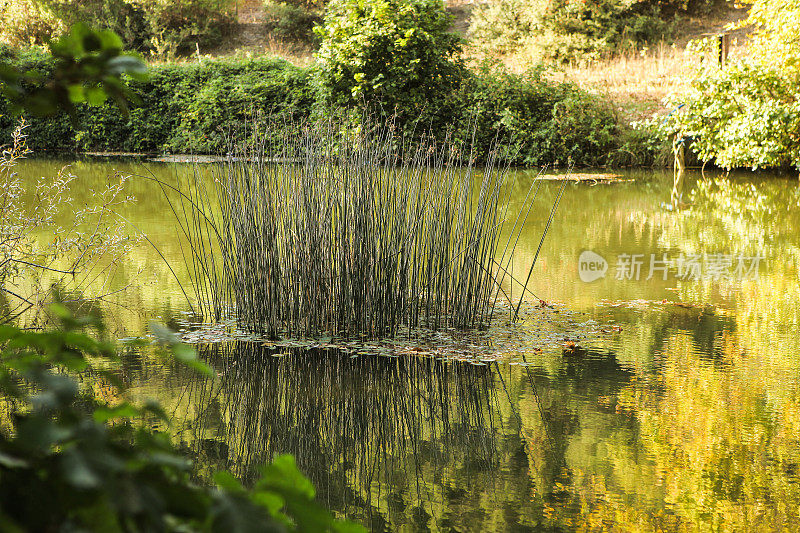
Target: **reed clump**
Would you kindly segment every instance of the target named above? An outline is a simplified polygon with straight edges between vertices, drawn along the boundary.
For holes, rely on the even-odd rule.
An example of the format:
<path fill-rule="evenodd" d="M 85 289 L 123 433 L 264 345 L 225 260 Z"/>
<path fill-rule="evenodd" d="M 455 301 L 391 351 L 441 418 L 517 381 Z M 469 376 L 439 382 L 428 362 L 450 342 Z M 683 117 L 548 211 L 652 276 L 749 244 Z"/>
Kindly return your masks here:
<path fill-rule="evenodd" d="M 488 326 L 501 285 L 495 274 L 513 251 L 514 230 L 501 250 L 501 233 L 508 204 L 504 186 L 509 172 L 495 151 L 478 167 L 466 143 L 425 141 L 407 145 L 391 126 L 352 128 L 330 120 L 301 129 L 303 134 L 278 136 L 269 131 L 247 136 L 251 141 L 232 149 L 227 160 L 213 168 L 213 182 L 197 179 L 182 195 L 182 226 L 190 242 L 189 262 L 193 263 L 196 295 L 205 313 L 219 318 L 232 309 L 241 328 L 272 337 L 328 334 L 376 337 L 397 334 L 400 328 L 479 328 Z"/>

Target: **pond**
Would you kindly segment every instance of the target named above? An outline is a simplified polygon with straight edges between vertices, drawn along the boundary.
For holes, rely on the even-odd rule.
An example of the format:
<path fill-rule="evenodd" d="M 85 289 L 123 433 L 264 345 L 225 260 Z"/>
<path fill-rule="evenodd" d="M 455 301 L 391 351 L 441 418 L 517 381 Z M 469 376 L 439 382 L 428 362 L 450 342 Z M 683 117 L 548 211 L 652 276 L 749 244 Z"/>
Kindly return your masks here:
<path fill-rule="evenodd" d="M 138 398 L 156 397 L 176 420 L 167 430 L 195 459 L 200 480 L 223 467 L 248 480 L 256 467 L 277 453 L 290 452 L 317 487 L 319 500 L 332 509 L 377 531 L 613 530 L 722 531 L 800 530 L 800 334 L 800 189 L 796 179 L 760 175 L 688 175 L 683 208 L 669 209 L 672 175 L 639 171 L 621 173 L 632 181 L 569 183 L 536 264 L 529 299 L 534 314 L 542 309 L 553 332 L 533 349 L 462 360 L 413 353 L 369 356 L 344 349 L 279 350 L 269 343 L 238 341 L 197 346 L 216 372 L 214 379 L 201 378 L 143 351 L 124 354 L 124 371 Z M 132 178 L 126 188 L 138 201 L 121 213 L 161 251 L 142 242 L 108 282 L 111 295 L 100 307 L 117 338 L 146 334 L 149 320 L 160 320 L 179 330 L 192 322 L 188 306 L 176 279 L 188 279 L 174 216 L 160 189 L 147 180 Z M 102 183 L 115 171 L 172 178 L 192 172 L 189 165 L 128 161 L 77 161 L 72 167 L 78 191 Z M 513 271 L 526 275 L 561 183 L 545 182 L 517 246 Z M 535 173 L 521 170 L 512 176 L 512 212 L 519 207 Z M 53 175 L 62 162 L 30 159 L 18 168 L 25 176 Z"/>

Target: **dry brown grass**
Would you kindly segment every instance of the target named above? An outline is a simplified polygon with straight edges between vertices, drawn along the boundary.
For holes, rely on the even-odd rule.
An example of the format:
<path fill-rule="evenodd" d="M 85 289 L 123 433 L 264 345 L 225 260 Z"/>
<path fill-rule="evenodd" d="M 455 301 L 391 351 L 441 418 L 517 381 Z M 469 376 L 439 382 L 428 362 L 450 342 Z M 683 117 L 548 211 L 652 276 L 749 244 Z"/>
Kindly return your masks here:
<path fill-rule="evenodd" d="M 653 48 L 621 54 L 614 57 L 580 64 L 574 63 L 549 71 L 549 76 L 556 81 L 572 81 L 584 89 L 604 96 L 617 107 L 629 120 L 641 120 L 664 108 L 662 102 L 668 94 L 681 92 L 688 87 L 701 60 L 696 54 L 686 52 L 685 44 L 680 45 L 661 43 Z M 728 58 L 733 59 L 745 53 L 744 39 L 739 38 L 732 40 Z"/>
<path fill-rule="evenodd" d="M 305 67 L 310 65 L 314 60 L 313 51 L 307 44 L 280 39 L 266 32 L 258 42 L 232 42 L 229 46 L 214 53 L 214 57 L 251 57 L 268 56 L 279 57 L 288 61 L 297 66 Z"/>
<path fill-rule="evenodd" d="M 689 56 L 682 47 L 661 43 L 651 49 L 621 54 L 616 57 L 578 64 L 574 63 L 552 70 L 549 75 L 554 81 L 572 81 L 585 89 L 602 95 L 615 104 L 632 120 L 639 120 L 650 116 L 661 108 L 661 102 L 667 94 L 681 90 L 688 84 L 696 60 Z"/>
<path fill-rule="evenodd" d="M 554 81 L 571 81 L 588 91 L 602 95 L 615 105 L 622 115 L 630 120 L 642 120 L 663 109 L 662 100 L 670 93 L 679 92 L 688 85 L 699 62 L 698 57 L 685 51 L 689 40 L 719 34 L 729 25 L 746 17 L 747 9 L 726 9 L 707 19 L 687 20 L 683 36 L 679 41 L 673 44 L 662 42 L 654 46 L 637 51 L 628 51 L 603 59 L 578 62 L 550 68 L 547 75 Z M 512 72 L 522 72 L 532 67 L 531 55 L 524 50 L 499 59 Z M 734 58 L 745 53 L 747 30 L 733 32 L 729 57 Z"/>

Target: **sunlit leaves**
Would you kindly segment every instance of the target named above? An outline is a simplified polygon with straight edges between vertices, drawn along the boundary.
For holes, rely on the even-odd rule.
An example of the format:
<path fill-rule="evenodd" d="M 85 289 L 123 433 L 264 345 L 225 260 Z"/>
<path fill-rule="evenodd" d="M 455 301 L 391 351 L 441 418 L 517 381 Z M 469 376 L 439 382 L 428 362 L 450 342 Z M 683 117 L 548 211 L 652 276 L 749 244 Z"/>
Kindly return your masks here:
<path fill-rule="evenodd" d="M 390 113 L 396 104 L 403 102 L 402 107 L 423 106 L 435 87 L 456 66 L 455 57 L 461 46 L 461 38 L 449 32 L 450 19 L 440 0 L 334 0 L 328 4 L 324 25 L 314 29 L 323 42 L 317 56 L 320 61 L 319 77 L 324 99 L 331 103 L 351 105 L 367 103 L 384 106 Z"/>
<path fill-rule="evenodd" d="M 209 366 L 198 359 L 195 349 L 189 345 L 182 343 L 177 335 L 163 325 L 153 322 L 150 327 L 159 343 L 170 348 L 170 353 L 174 356 L 176 360 L 191 368 L 201 374 L 208 376 L 212 376 L 213 372 Z"/>
<path fill-rule="evenodd" d="M 749 55 L 721 68 L 713 62 L 705 61 L 688 91 L 670 96 L 668 105 L 681 108 L 667 119 L 670 129 L 679 136 L 692 140 L 692 147 L 704 161 L 712 160 L 722 168 L 749 167 L 753 169 L 789 166 L 800 167 L 800 49 L 786 44 L 796 42 L 796 29 L 800 21 L 800 1 L 757 0 L 745 25 L 755 26 L 756 31 Z M 695 42 L 689 49 L 713 57 L 717 56 L 716 41 Z"/>

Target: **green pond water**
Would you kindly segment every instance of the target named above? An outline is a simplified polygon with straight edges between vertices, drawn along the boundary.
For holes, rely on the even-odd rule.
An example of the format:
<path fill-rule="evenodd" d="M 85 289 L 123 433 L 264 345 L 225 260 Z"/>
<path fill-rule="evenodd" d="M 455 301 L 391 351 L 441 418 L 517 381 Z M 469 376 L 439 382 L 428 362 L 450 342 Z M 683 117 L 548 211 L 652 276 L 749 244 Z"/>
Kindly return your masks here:
<path fill-rule="evenodd" d="M 200 480 L 221 467 L 250 480 L 256 467 L 277 453 L 290 452 L 317 487 L 319 499 L 332 509 L 377 531 L 796 531 L 800 528 L 800 189 L 797 180 L 778 176 L 689 176 L 684 192 L 685 209 L 669 210 L 672 174 L 622 173 L 635 181 L 608 184 L 568 183 L 533 274 L 531 306 L 542 300 L 555 307 L 533 308 L 521 336 L 548 331 L 527 350 L 479 348 L 480 357 L 447 358 L 425 352 L 373 356 L 338 350 L 282 350 L 247 341 L 197 345 L 201 355 L 217 371 L 214 379 L 199 378 L 146 352 L 125 353 L 123 371 L 137 398 L 157 397 L 176 420 L 167 430 L 195 459 Z M 129 287 L 98 306 L 117 337 L 145 334 L 151 319 L 186 328 L 188 305 L 173 275 L 153 248 L 143 243 L 119 266 L 107 289 Z M 183 282 L 187 277 L 173 215 L 161 190 L 146 180 L 133 178 L 126 187 L 138 200 L 121 213 L 156 244 Z M 191 173 L 191 166 L 125 161 L 73 163 L 76 195 L 104 182 L 114 170 L 173 179 Z M 527 273 L 560 183 L 544 183 L 516 248 L 514 276 Z M 512 214 L 517 213 L 535 172 L 517 172 L 512 178 Z M 53 175 L 59 162 L 31 159 L 18 168 L 26 176 Z M 593 270 L 606 261 L 605 276 L 583 282 Z"/>

